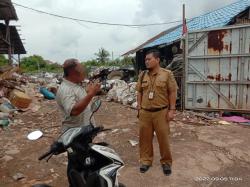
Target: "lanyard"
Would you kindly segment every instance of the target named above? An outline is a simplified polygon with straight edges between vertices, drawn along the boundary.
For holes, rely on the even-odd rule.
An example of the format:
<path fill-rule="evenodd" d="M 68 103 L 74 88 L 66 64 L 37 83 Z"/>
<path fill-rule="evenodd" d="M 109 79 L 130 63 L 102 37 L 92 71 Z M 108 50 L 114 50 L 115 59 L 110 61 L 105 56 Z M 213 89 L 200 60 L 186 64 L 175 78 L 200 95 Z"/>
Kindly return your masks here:
<path fill-rule="evenodd" d="M 149 76 L 150 80 L 150 92 L 153 91 L 154 86 L 157 76 L 158 75 L 155 75 L 153 80 L 152 82 L 152 78 L 153 77 Z"/>

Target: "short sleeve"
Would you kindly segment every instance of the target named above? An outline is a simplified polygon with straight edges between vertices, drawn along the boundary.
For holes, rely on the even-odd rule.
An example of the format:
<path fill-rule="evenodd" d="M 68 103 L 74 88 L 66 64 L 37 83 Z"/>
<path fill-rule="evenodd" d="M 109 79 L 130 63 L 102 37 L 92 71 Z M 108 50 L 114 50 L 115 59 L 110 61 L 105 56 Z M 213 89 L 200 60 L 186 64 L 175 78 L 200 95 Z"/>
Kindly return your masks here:
<path fill-rule="evenodd" d="M 139 75 L 139 76 L 136 86 L 136 91 L 141 92 L 142 92 L 142 88 L 141 85 L 143 72 L 142 71 Z"/>
<path fill-rule="evenodd" d="M 63 95 L 61 95 L 61 104 L 63 108 L 66 115 L 66 116 L 70 116 L 71 114 L 71 112 L 73 108 L 76 103 L 76 98 L 74 94 L 72 93 L 66 93 Z"/>
<path fill-rule="evenodd" d="M 172 72 L 170 72 L 168 76 L 168 83 L 167 81 L 168 92 L 176 91 L 178 89 L 178 85 L 177 84 L 174 76 Z"/>

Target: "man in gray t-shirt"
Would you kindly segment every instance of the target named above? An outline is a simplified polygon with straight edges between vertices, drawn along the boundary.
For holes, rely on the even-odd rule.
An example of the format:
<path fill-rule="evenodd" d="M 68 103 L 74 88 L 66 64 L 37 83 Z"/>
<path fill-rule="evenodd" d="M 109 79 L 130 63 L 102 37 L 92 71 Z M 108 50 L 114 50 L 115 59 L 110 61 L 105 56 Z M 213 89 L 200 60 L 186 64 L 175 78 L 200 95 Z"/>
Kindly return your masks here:
<path fill-rule="evenodd" d="M 100 90 L 100 83 L 90 83 L 87 87 L 87 93 L 85 89 L 81 84 L 85 77 L 85 73 L 83 67 L 77 59 L 69 59 L 64 62 L 63 66 L 64 74 L 64 78 L 57 92 L 56 99 L 57 102 L 64 115 L 63 123 L 63 132 L 69 128 L 89 125 L 89 120 L 91 113 L 90 107 L 89 105 L 92 99 Z"/>

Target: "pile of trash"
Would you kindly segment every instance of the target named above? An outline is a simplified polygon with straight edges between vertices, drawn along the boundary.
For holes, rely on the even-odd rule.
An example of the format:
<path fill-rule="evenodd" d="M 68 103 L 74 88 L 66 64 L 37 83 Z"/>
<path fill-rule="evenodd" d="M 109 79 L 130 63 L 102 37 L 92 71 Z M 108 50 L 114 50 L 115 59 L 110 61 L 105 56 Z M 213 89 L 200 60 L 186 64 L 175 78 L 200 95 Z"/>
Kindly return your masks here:
<path fill-rule="evenodd" d="M 181 54 L 178 54 L 174 55 L 174 57 L 172 61 L 166 68 L 172 71 L 175 76 L 175 77 L 179 77 L 181 76 L 182 78 L 183 74 L 182 76 L 183 72 L 183 68 L 184 64 L 183 55 Z"/>
<path fill-rule="evenodd" d="M 4 66 L 0 67 L 0 127 L 6 127 L 10 124 L 13 119 L 14 114 L 26 111 L 32 108 L 32 103 L 36 98 L 41 100 L 43 98 L 51 100 L 51 99 L 55 99 L 55 95 L 58 87 L 58 80 L 54 77 L 44 79 L 33 76 L 21 75 L 19 67 L 12 66 L 8 65 L 9 66 Z"/>
<path fill-rule="evenodd" d="M 200 126 L 222 125 L 227 125 L 234 124 L 245 125 L 249 126 L 250 124 L 250 115 L 244 114 L 238 114 L 238 113 L 234 115 L 234 113 L 222 112 L 224 111 L 218 112 L 200 112 L 188 111 L 184 111 L 182 112 L 178 112 L 176 116 L 175 121 L 181 122 L 185 124 L 190 124 Z"/>
<path fill-rule="evenodd" d="M 99 81 L 103 83 L 107 91 L 108 91 L 107 87 L 105 85 L 106 82 L 112 80 L 123 80 L 126 82 L 133 82 L 135 77 L 135 72 L 133 68 L 129 68 L 111 67 L 100 67 L 90 72 L 89 79 L 90 81 L 98 79 Z"/>
<path fill-rule="evenodd" d="M 107 95 L 107 101 L 110 101 L 122 103 L 124 105 L 129 105 L 133 108 L 135 108 L 137 107 L 136 96 L 136 82 L 126 83 L 125 81 L 121 80 L 112 80 L 112 89 L 110 89 Z"/>
<path fill-rule="evenodd" d="M 97 76 L 101 74 L 103 73 L 101 72 L 108 71 L 109 72 L 118 70 L 120 68 L 118 67 L 112 66 L 108 67 L 100 66 L 101 67 L 97 67 L 93 69 L 92 69 L 89 75 L 91 77 Z"/>

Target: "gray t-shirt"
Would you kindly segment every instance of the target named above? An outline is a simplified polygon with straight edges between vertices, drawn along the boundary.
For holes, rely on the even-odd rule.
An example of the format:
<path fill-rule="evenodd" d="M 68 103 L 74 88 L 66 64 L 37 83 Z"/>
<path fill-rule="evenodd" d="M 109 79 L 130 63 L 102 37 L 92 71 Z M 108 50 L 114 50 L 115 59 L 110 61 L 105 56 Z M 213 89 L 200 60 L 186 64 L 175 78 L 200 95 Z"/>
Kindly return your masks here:
<path fill-rule="evenodd" d="M 56 100 L 60 108 L 64 115 L 64 119 L 62 123 L 63 131 L 67 130 L 69 128 L 82 126 L 86 126 L 90 124 L 89 120 L 91 116 L 91 114 L 90 103 L 87 107 L 82 113 L 77 116 L 72 116 L 70 115 L 74 105 L 87 95 L 87 94 L 84 87 L 80 85 L 76 84 L 65 79 L 63 79 L 63 81 L 59 87 L 58 92 L 57 90 Z"/>

